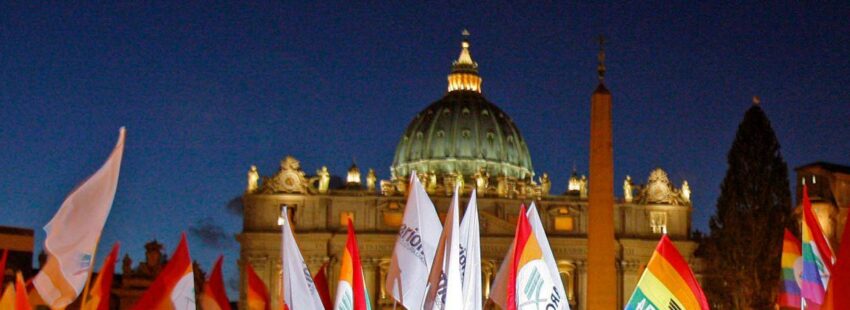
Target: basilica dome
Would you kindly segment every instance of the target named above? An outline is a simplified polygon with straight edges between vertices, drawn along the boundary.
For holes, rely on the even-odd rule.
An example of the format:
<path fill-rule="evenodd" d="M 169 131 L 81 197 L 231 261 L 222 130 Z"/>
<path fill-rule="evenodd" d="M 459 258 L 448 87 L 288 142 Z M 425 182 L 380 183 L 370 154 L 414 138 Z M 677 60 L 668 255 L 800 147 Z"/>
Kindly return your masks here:
<path fill-rule="evenodd" d="M 460 57 L 453 64 L 451 73 L 448 77 L 449 86 L 447 94 L 417 114 L 407 127 L 397 147 L 391 169 L 395 177 L 407 177 L 414 169 L 419 173 L 435 174 L 441 176 L 461 174 L 468 180 L 478 173 L 485 171 L 490 178 L 504 177 L 523 179 L 534 176 L 531 160 L 527 146 L 518 129 L 509 116 L 483 96 L 481 92 L 481 78 L 478 74 L 477 64 L 471 60 L 468 40 L 463 40 Z"/>

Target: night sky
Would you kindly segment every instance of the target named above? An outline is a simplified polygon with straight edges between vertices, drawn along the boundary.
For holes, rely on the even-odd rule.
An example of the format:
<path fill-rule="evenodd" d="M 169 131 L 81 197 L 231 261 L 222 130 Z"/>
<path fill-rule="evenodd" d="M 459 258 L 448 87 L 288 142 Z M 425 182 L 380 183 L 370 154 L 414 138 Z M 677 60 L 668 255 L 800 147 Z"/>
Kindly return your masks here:
<path fill-rule="evenodd" d="M 118 239 L 136 262 L 143 258 L 143 244 L 156 237 L 171 254 L 182 230 L 188 233 L 192 256 L 208 271 L 216 256 L 224 251 L 226 282 L 235 278 L 238 245 L 232 236 L 241 230 L 241 217 L 226 206 L 244 190 L 247 169 L 255 163 L 263 176 L 273 174 L 283 156 L 294 155 L 310 175 L 323 164 L 342 177 L 353 159 L 362 169 L 375 168 L 379 178 L 388 178 L 395 146 L 412 117 L 445 93 L 450 65 L 460 52 L 461 29 L 469 28 L 473 60 L 478 61 L 485 96 L 512 116 L 527 142 L 536 173 L 549 172 L 555 192 L 563 192 L 573 165 L 582 174 L 588 170 L 589 97 L 596 84 L 596 37 L 602 32 L 608 37 L 606 82 L 614 97 L 615 194 L 621 196 L 622 179 L 628 174 L 642 184 L 652 168 L 663 167 L 676 185 L 687 179 L 693 190 L 695 228 L 706 230 L 726 167 L 726 154 L 753 95 L 760 96 L 790 169 L 816 160 L 850 165 L 850 4 L 801 3 L 760 5 L 695 4 L 688 1 L 674 4 L 616 5 L 519 5 L 506 2 L 491 6 L 440 3 L 359 5 L 355 4 L 208 3 L 174 4 L 125 2 L 98 6 L 70 6 L 60 3 L 0 4 L 0 224 L 35 229 L 38 252 L 44 237 L 42 229 L 72 188 L 101 166 L 116 141 L 120 125 L 127 127 L 127 139 L 117 195 L 102 238 L 98 266 L 110 245 Z"/>

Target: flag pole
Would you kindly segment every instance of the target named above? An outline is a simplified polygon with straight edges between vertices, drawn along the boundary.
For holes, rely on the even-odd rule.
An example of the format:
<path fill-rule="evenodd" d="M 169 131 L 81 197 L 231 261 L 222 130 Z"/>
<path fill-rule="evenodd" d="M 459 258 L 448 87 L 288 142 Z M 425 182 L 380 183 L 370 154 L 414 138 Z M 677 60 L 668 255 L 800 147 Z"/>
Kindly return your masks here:
<path fill-rule="evenodd" d="M 83 292 L 81 303 L 80 305 L 84 308 L 88 298 L 88 294 L 90 289 L 91 277 L 93 273 L 94 265 L 96 261 L 95 259 L 100 240 L 102 235 L 99 235 L 96 242 L 93 250 L 87 277 Z"/>

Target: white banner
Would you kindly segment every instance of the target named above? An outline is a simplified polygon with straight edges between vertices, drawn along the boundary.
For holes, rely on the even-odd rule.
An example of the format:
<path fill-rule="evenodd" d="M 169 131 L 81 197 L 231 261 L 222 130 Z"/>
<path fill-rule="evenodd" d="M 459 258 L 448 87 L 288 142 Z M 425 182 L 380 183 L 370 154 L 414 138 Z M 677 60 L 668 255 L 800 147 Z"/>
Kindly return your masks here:
<path fill-rule="evenodd" d="M 460 266 L 463 279 L 462 283 L 463 297 L 463 309 L 468 310 L 482 310 L 482 293 L 480 249 L 480 230 L 477 206 L 476 190 L 473 190 L 462 221 L 460 225 Z"/>
<path fill-rule="evenodd" d="M 459 262 L 460 258 L 459 231 L 459 210 L 458 188 L 456 187 L 446 218 L 429 278 L 429 289 L 425 304 L 425 308 L 438 310 L 447 309 L 463 309 L 462 302 L 462 276 Z"/>
<path fill-rule="evenodd" d="M 117 187 L 125 140 L 125 130 L 122 126 L 119 132 L 118 142 L 104 165 L 69 194 L 58 211 L 44 228 L 46 235 L 44 246 L 48 256 L 46 264 L 33 280 L 34 286 L 44 301 L 53 308 L 63 308 L 73 302 L 82 291 L 88 278 L 94 262 L 94 252 L 112 206 Z"/>
<path fill-rule="evenodd" d="M 319 295 L 308 268 L 296 243 L 288 217 L 286 208 L 281 212 L 282 222 L 282 241 L 281 250 L 283 279 L 282 280 L 282 293 L 284 297 L 284 301 L 290 310 L 300 309 L 313 310 L 324 310 L 324 306 Z"/>
<path fill-rule="evenodd" d="M 409 309 L 420 309 L 424 300 L 428 277 L 437 247 L 442 229 L 439 218 L 433 205 L 421 183 L 420 183 L 414 171 L 411 175 L 408 198 L 404 213 L 402 225 L 399 230 L 386 280 L 386 289 L 394 299 Z"/>

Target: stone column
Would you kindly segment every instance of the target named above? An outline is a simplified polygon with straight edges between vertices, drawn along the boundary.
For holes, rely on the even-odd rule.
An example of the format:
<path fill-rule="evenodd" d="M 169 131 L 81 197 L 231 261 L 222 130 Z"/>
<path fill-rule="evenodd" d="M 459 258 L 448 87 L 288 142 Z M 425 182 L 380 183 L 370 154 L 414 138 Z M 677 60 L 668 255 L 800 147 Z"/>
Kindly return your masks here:
<path fill-rule="evenodd" d="M 577 284 L 575 295 L 577 305 L 576 310 L 584 310 L 588 309 L 587 292 L 587 279 L 588 275 L 586 262 L 582 260 L 583 261 L 576 261 L 576 286 Z"/>
<path fill-rule="evenodd" d="M 600 79 L 600 84 L 594 92 L 591 99 L 590 158 L 589 172 L 588 227 L 588 253 L 587 257 L 588 279 L 587 283 L 588 287 L 587 309 L 616 309 L 618 304 L 616 294 L 612 294 L 612 288 L 617 287 L 614 217 L 613 166 L 613 151 L 611 113 L 611 95 Z"/>

